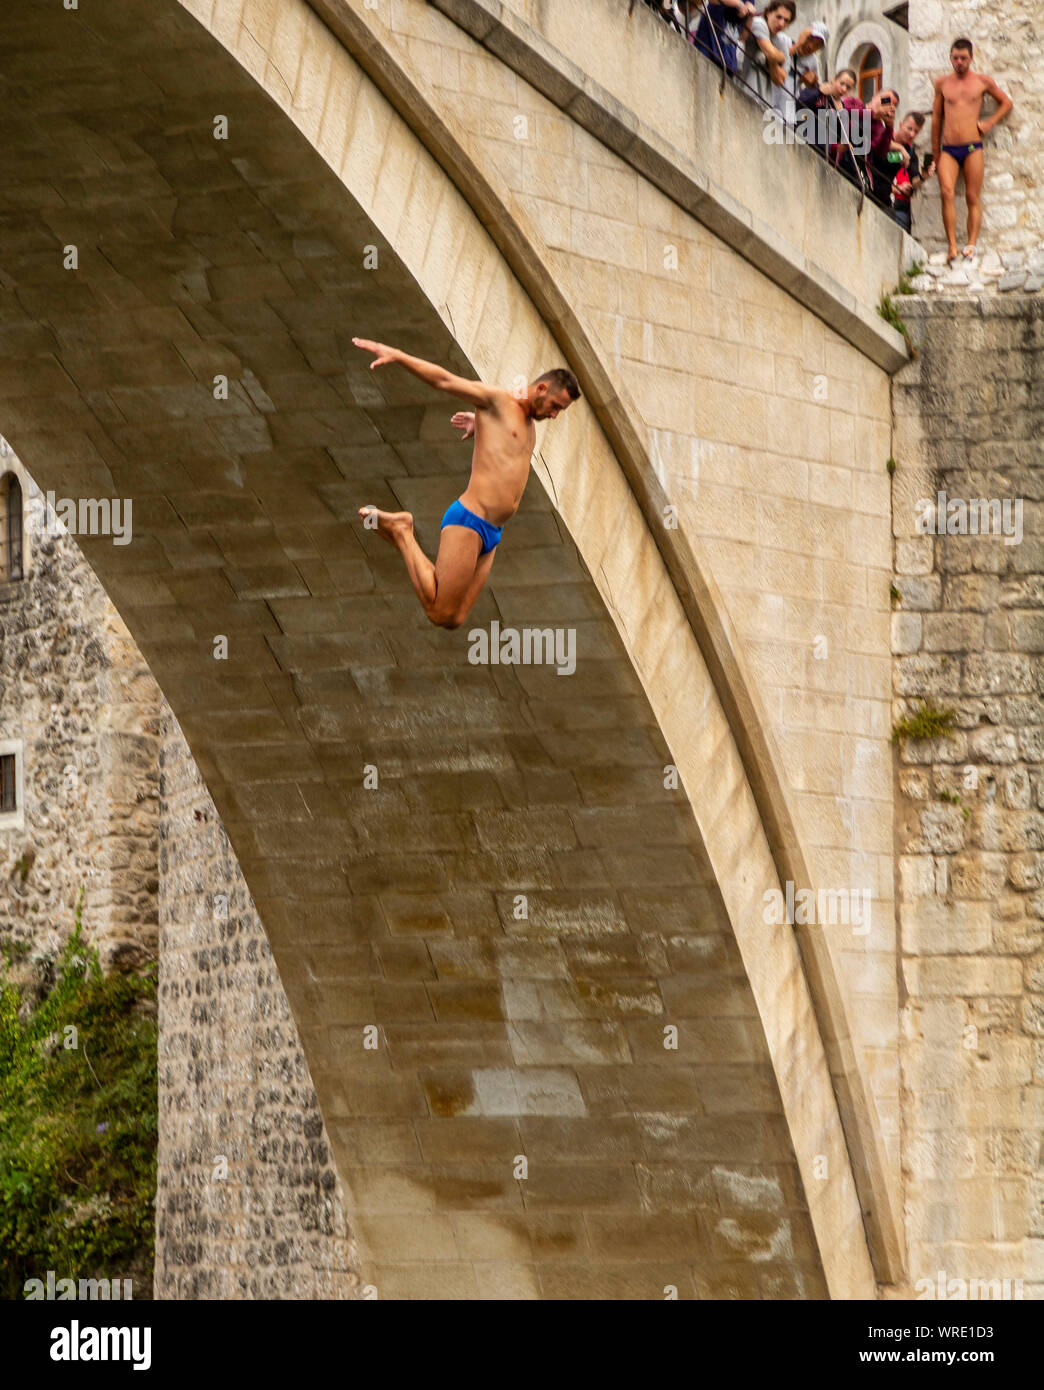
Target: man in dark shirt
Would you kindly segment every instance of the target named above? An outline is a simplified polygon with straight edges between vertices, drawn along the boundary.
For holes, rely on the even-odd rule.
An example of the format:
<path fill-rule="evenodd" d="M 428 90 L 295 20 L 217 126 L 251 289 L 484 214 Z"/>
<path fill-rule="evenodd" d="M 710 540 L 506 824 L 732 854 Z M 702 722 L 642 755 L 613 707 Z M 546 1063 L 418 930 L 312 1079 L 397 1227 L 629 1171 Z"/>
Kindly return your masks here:
<path fill-rule="evenodd" d="M 897 223 L 908 232 L 912 232 L 911 198 L 935 172 L 933 159 L 930 155 L 922 168 L 914 143 L 926 121 L 926 114 L 913 110 L 904 117 L 895 132 L 895 140 L 909 153 L 909 163 L 905 168 L 898 166 L 893 180 L 891 197 L 893 214 Z"/>
<path fill-rule="evenodd" d="M 746 20 L 757 12 L 752 0 L 723 0 L 719 3 L 705 0 L 692 41 L 695 47 L 719 67 L 723 67 L 734 76 L 738 69 L 738 47 L 740 31 Z"/>
<path fill-rule="evenodd" d="M 830 144 L 829 161 L 853 182 L 868 192 L 867 160 L 871 147 L 871 133 L 872 129 L 870 109 L 853 93 L 842 98 L 838 114 L 840 123 L 835 143 Z"/>
<path fill-rule="evenodd" d="M 894 139 L 893 126 L 898 104 L 898 94 L 892 89 L 884 88 L 876 94 L 868 106 L 872 116 L 870 140 L 870 150 L 867 162 L 871 194 L 878 203 L 891 210 L 891 196 L 892 184 L 900 166 L 904 168 L 909 164 L 909 152 Z"/>

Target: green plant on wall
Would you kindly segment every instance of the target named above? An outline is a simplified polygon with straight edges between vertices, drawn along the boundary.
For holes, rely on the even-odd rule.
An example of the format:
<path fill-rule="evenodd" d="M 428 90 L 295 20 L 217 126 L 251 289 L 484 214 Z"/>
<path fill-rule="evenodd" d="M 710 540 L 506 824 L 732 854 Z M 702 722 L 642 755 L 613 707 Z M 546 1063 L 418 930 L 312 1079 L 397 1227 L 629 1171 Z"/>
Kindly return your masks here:
<path fill-rule="evenodd" d="M 898 294 L 906 296 L 916 293 L 910 281 L 923 273 L 923 266 L 921 262 L 917 261 L 901 274 L 897 289 Z"/>
<path fill-rule="evenodd" d="M 892 742 L 897 743 L 905 739 L 930 739 L 940 737 L 952 729 L 956 714 L 955 710 L 938 706 L 929 698 L 920 701 L 920 707 L 912 714 L 899 721 L 893 728 Z"/>
<path fill-rule="evenodd" d="M 963 805 L 959 796 L 956 792 L 944 789 L 938 793 L 940 801 L 958 807 L 966 820 L 970 818 L 970 809 Z"/>
<path fill-rule="evenodd" d="M 883 292 L 878 305 L 878 314 L 906 340 L 912 357 L 917 357 L 917 351 L 912 341 L 907 325 L 900 315 L 890 294 Z"/>
<path fill-rule="evenodd" d="M 154 1203 L 156 1179 L 157 1087 L 154 966 L 135 974 L 102 975 L 96 952 L 84 941 L 79 908 L 75 928 L 54 965 L 53 985 L 41 1002 L 31 1009 L 4 970 L 0 973 L 0 1299 L 21 1299 L 27 1279 L 66 1278 L 134 1278 L 134 1298 L 150 1298 L 154 1247 Z"/>

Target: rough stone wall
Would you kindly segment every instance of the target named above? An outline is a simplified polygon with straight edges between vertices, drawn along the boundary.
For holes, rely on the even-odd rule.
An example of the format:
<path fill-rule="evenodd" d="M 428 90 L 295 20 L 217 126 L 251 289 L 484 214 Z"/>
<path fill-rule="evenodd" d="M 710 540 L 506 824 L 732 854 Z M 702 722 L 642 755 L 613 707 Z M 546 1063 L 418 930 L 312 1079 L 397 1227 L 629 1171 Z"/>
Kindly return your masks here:
<path fill-rule="evenodd" d="M 902 597 L 893 619 L 896 716 L 910 713 L 921 697 L 957 711 L 953 731 L 941 739 L 905 742 L 897 762 L 897 829 L 903 1000 L 901 1054 L 904 1176 L 911 1281 L 929 1280 L 1023 1280 L 1025 1297 L 1044 1297 L 1044 1160 L 1040 1145 L 1044 1108 L 1044 643 L 1044 543 L 1041 539 L 1044 305 L 1037 297 L 945 303 L 913 299 L 903 309 L 922 354 L 894 381 L 896 585 Z M 941 489 L 949 499 L 1023 499 L 1022 544 L 991 536 L 919 534 L 917 518 L 920 499 L 936 499 Z"/>
<path fill-rule="evenodd" d="M 71 931 L 81 888 L 85 933 L 98 947 L 104 966 L 139 963 L 156 952 L 157 773 L 159 692 L 126 629 L 74 540 L 54 524 L 47 526 L 45 498 L 15 457 L 0 458 L 0 472 L 15 471 L 24 494 L 25 578 L 0 585 L 0 739 L 22 742 L 24 813 L 21 826 L 0 827 L 0 937 L 27 942 L 35 951 L 52 952 Z"/>
<path fill-rule="evenodd" d="M 170 708 L 164 714 L 160 789 L 160 1119 L 155 1296 L 159 1298 L 263 1298 L 340 1299 L 358 1296 L 354 1251 L 322 1116 L 293 1018 L 262 927 L 223 828 Z"/>
<path fill-rule="evenodd" d="M 23 824 L 0 828 L 0 941 L 25 942 L 32 954 L 17 974 L 31 988 L 42 964 L 70 932 L 82 887 L 84 929 L 107 968 L 155 959 L 164 933 L 161 966 L 161 1125 L 156 1292 L 161 1297 L 348 1297 L 354 1288 L 349 1239 L 315 1094 L 265 937 L 200 776 L 144 660 L 75 541 L 46 519 L 45 498 L 15 456 L 0 457 L 0 473 L 15 471 L 24 492 L 25 578 L 0 585 L 0 739 L 23 743 Z M 212 919 L 210 890 L 228 893 L 228 920 Z M 212 1181 L 214 1157 L 228 1158 L 228 1182 Z M 160 807 L 161 721 L 164 800 Z"/>
<path fill-rule="evenodd" d="M 991 74 L 1016 105 L 1010 117 L 987 137 L 982 246 L 1004 252 L 1030 251 L 1044 244 L 1044 180 L 1038 135 L 1044 118 L 1044 100 L 1039 74 L 1039 58 L 1044 30 L 1044 9 L 1038 0 L 1010 0 L 1002 6 L 985 6 L 973 0 L 911 0 L 909 11 L 911 94 L 913 104 L 930 112 L 934 79 L 950 70 L 949 49 L 955 37 L 968 37 L 974 45 L 973 69 Z M 933 247 L 944 244 L 937 189 L 931 188 L 914 204 L 918 239 Z M 958 183 L 958 238 L 964 237 L 963 184 Z M 929 137 L 926 127 L 921 143 L 927 145 Z"/>

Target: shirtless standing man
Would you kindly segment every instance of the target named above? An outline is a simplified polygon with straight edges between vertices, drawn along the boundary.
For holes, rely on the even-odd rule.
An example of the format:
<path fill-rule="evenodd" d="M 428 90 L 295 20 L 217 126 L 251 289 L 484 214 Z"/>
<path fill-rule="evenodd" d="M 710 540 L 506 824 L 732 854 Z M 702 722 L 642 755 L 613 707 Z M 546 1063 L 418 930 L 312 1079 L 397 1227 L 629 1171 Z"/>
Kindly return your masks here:
<path fill-rule="evenodd" d="M 459 377 L 437 365 L 376 342 L 353 337 L 354 345 L 376 355 L 370 369 L 396 362 L 428 384 L 474 405 L 474 412 L 457 412 L 451 419 L 452 426 L 463 430 L 462 441 L 475 437 L 469 486 L 444 514 L 439 549 L 433 565 L 414 538 L 412 513 L 382 511 L 369 504 L 359 508 L 360 517 L 375 517 L 377 531 L 401 551 L 411 582 L 431 623 L 452 630 L 462 625 L 488 578 L 503 527 L 517 510 L 528 479 L 535 440 L 535 420 L 553 419 L 581 395 L 574 373 L 560 367 L 544 373 L 520 393 Z"/>
<path fill-rule="evenodd" d="M 942 217 L 948 241 L 947 260 L 951 265 L 957 257 L 955 190 L 959 172 L 963 169 L 967 210 L 967 243 L 960 254 L 969 260 L 974 257 L 981 221 L 980 196 L 984 172 L 983 136 L 1010 113 L 1014 104 L 991 77 L 971 71 L 972 45 L 968 39 L 958 38 L 952 45 L 950 55 L 953 72 L 936 79 L 932 119 L 932 145 L 937 167 L 942 205 Z M 990 119 L 981 119 L 982 97 L 989 94 L 999 105 Z"/>

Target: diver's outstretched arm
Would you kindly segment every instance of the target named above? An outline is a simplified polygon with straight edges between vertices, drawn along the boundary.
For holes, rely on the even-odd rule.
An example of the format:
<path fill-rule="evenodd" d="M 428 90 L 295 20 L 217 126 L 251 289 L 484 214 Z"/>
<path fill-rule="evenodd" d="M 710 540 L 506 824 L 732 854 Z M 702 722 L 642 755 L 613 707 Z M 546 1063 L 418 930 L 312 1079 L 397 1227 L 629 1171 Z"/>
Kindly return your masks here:
<path fill-rule="evenodd" d="M 482 382 L 470 380 L 457 376 L 440 366 L 406 354 L 395 348 L 369 340 L 353 337 L 352 342 L 361 349 L 375 354 L 375 359 L 370 365 L 372 369 L 388 363 L 395 363 L 402 366 L 434 388 L 457 396 L 474 405 L 477 410 L 490 409 L 493 405 L 499 388 L 489 386 Z"/>

